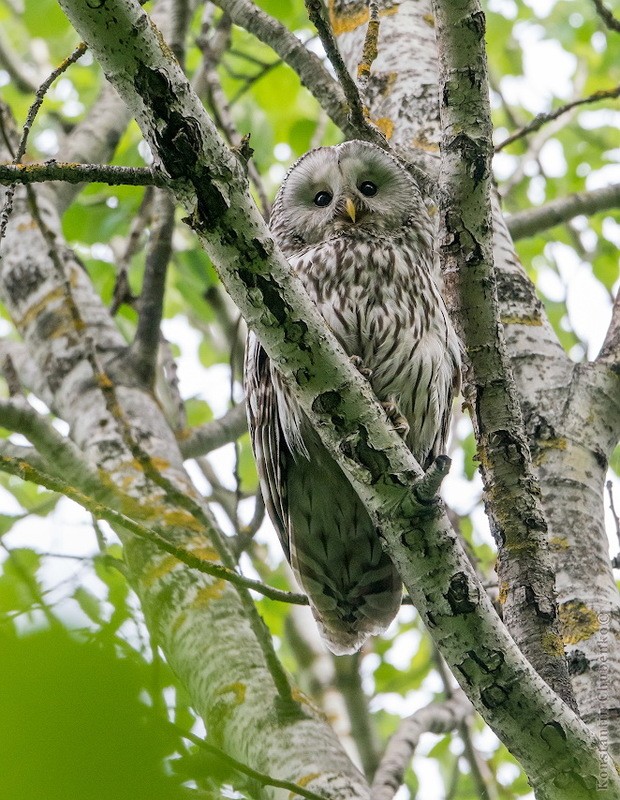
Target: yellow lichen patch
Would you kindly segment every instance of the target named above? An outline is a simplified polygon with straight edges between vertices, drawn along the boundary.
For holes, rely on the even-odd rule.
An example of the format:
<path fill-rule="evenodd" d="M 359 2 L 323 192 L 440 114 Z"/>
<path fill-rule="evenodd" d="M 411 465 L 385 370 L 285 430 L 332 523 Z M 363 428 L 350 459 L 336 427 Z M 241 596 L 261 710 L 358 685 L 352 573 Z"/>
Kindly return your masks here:
<path fill-rule="evenodd" d="M 233 699 L 230 704 L 239 705 L 244 702 L 246 693 L 246 685 L 240 682 L 236 682 L 222 687 L 217 692 L 218 695 L 228 694 L 232 694 L 234 699 Z"/>
<path fill-rule="evenodd" d="M 203 539 L 199 542 L 190 542 L 186 548 L 195 556 L 205 561 L 211 562 L 215 562 L 219 561 L 219 555 L 215 549 L 205 543 Z"/>
<path fill-rule="evenodd" d="M 293 700 L 301 705 L 305 705 L 312 709 L 317 714 L 324 718 L 325 718 L 325 714 L 312 700 L 312 699 L 297 687 L 292 687 L 291 694 Z"/>
<path fill-rule="evenodd" d="M 165 526 L 174 527 L 178 527 L 199 532 L 204 530 L 199 521 L 191 514 L 183 509 L 170 509 L 164 507 L 158 517 Z"/>
<path fill-rule="evenodd" d="M 381 131 L 388 140 L 390 139 L 393 133 L 394 129 L 394 122 L 390 118 L 386 117 L 381 117 L 374 120 L 374 123 Z"/>
<path fill-rule="evenodd" d="M 439 144 L 419 136 L 412 139 L 412 146 L 417 149 L 421 149 L 427 152 L 434 153 L 439 153 Z"/>
<path fill-rule="evenodd" d="M 337 14 L 334 7 L 334 0 L 329 0 L 329 19 L 335 36 L 353 31 L 360 26 L 367 23 L 369 19 L 369 11 L 367 5 L 358 11 L 346 13 Z M 398 13 L 398 5 L 379 11 L 379 17 L 392 15 Z"/>
<path fill-rule="evenodd" d="M 535 465 L 539 465 L 546 459 L 548 451 L 555 450 L 565 451 L 568 446 L 568 442 L 566 438 L 562 437 L 556 437 L 548 439 L 537 441 L 538 451 L 534 456 L 532 460 Z"/>
<path fill-rule="evenodd" d="M 562 626 L 562 631 L 563 639 L 566 644 L 576 644 L 581 641 L 586 640 L 599 631 L 601 625 L 597 613 L 586 605 L 577 601 L 570 601 L 559 606 L 559 615 Z"/>
<path fill-rule="evenodd" d="M 299 786 L 304 787 L 314 780 L 320 777 L 320 773 L 308 773 L 294 782 Z M 289 798 L 295 796 L 295 793 L 291 791 L 289 794 Z"/>
<path fill-rule="evenodd" d="M 431 13 L 427 13 L 423 15 L 423 19 L 430 27 L 434 28 L 435 26 L 435 17 Z"/>
<path fill-rule="evenodd" d="M 541 315 L 529 316 L 509 315 L 501 316 L 501 322 L 505 325 L 520 325 L 536 327 L 543 325 Z"/>
<path fill-rule="evenodd" d="M 564 648 L 562 639 L 559 635 L 548 632 L 542 636 L 542 647 L 545 653 L 553 657 L 561 657 L 564 653 Z"/>
<path fill-rule="evenodd" d="M 558 536 L 554 536 L 550 538 L 549 543 L 552 549 L 559 550 L 565 550 L 569 549 L 570 545 L 567 538 Z"/>
<path fill-rule="evenodd" d="M 169 574 L 175 569 L 180 562 L 173 555 L 167 555 L 158 560 L 157 560 L 151 568 L 145 572 L 141 579 L 142 584 L 148 587 L 152 586 L 157 581 Z"/>
<path fill-rule="evenodd" d="M 498 601 L 501 605 L 505 604 L 508 594 L 508 584 L 505 582 L 500 584 L 499 588 Z"/>
<path fill-rule="evenodd" d="M 205 586 L 199 590 L 192 603 L 193 608 L 198 608 L 206 606 L 213 600 L 219 599 L 225 591 L 226 585 L 226 581 L 222 579 L 218 579 L 211 584 Z"/>

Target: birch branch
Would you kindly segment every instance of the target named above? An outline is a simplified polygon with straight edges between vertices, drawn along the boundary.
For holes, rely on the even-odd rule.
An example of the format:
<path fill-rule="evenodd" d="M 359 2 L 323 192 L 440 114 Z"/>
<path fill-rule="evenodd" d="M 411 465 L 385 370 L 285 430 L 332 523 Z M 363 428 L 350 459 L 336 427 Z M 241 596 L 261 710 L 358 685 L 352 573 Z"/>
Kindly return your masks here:
<path fill-rule="evenodd" d="M 549 800 L 559 800 L 583 786 L 594 788 L 601 773 L 609 780 L 598 796 L 610 800 L 620 789 L 620 779 L 588 730 L 545 684 L 520 653 L 501 624 L 457 541 L 440 503 L 419 502 L 416 493 L 422 472 L 401 439 L 389 426 L 365 379 L 355 370 L 275 247 L 261 216 L 251 200 L 241 166 L 222 143 L 204 110 L 135 1 L 111 0 L 93 10 L 77 0 L 62 0 L 63 6 L 136 116 L 144 135 L 170 175 L 181 180 L 176 194 L 189 211 L 192 224 L 242 312 L 257 331 L 267 352 L 289 380 L 294 393 L 364 501 L 385 540 L 387 551 L 400 569 L 406 585 L 448 661 L 469 691 L 476 706 L 508 745 L 517 750 L 533 782 Z M 122 49 L 113 45 L 122 37 L 127 45 Z M 560 727 L 562 734 L 548 736 Z"/>
<path fill-rule="evenodd" d="M 340 85 L 327 71 L 318 56 L 308 50 L 298 38 L 278 21 L 259 8 L 250 0 L 214 0 L 215 4 L 228 14 L 233 23 L 245 29 L 270 47 L 297 73 L 301 82 L 314 96 L 337 126 L 347 135 L 352 137 L 357 134 L 347 117 L 348 106 L 346 97 Z"/>
<path fill-rule="evenodd" d="M 58 181 L 74 184 L 87 183 L 103 183 L 109 185 L 155 186 L 162 187 L 169 185 L 169 178 L 148 167 L 129 167 L 114 165 L 92 164 L 78 164 L 71 162 L 59 162 L 52 160 L 43 163 L 21 164 L 0 164 L 0 184 L 29 184 L 41 182 Z"/>
<path fill-rule="evenodd" d="M 555 597 L 554 576 L 546 535 L 547 528 L 524 428 L 522 416 L 499 315 L 493 255 L 491 192 L 492 131 L 484 41 L 485 19 L 477 0 L 434 0 L 439 55 L 442 138 L 439 190 L 441 254 L 446 282 L 452 289 L 467 351 L 465 395 L 475 430 L 488 510 L 499 553 L 498 572 L 504 609 L 503 617 L 513 637 L 536 670 L 563 699 L 576 709 L 564 656 Z"/>
<path fill-rule="evenodd" d="M 550 202 L 540 207 L 526 210 L 509 216 L 506 221 L 509 232 L 514 240 L 530 237 L 542 231 L 564 223 L 581 214 L 592 215 L 610 209 L 620 208 L 620 183 L 593 190 L 574 194 Z"/>
<path fill-rule="evenodd" d="M 422 736 L 426 732 L 438 734 L 451 732 L 460 726 L 475 711 L 465 694 L 459 691 L 449 699 L 440 703 L 434 702 L 419 710 L 402 722 L 396 734 L 390 739 L 371 786 L 373 800 L 391 800 L 402 785 L 405 771 L 411 760 Z"/>
<path fill-rule="evenodd" d="M 244 404 L 240 403 L 228 411 L 220 418 L 188 431 L 182 431 L 179 435 L 179 445 L 184 458 L 195 458 L 205 454 L 239 438 L 247 429 L 247 418 Z"/>

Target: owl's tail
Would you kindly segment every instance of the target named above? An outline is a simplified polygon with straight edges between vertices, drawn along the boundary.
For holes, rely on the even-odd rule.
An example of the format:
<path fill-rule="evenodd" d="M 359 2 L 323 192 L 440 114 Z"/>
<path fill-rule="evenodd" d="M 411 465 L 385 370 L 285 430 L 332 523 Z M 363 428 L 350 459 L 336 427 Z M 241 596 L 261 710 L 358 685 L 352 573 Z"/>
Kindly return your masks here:
<path fill-rule="evenodd" d="M 327 645 L 337 655 L 355 653 L 369 636 L 379 634 L 387 628 L 394 618 L 401 604 L 402 585 L 400 577 L 391 561 L 382 548 L 378 534 L 365 508 L 342 471 L 320 444 L 311 452 L 311 462 L 301 457 L 288 469 L 290 551 L 291 564 L 301 586 L 309 598 L 312 611 Z"/>

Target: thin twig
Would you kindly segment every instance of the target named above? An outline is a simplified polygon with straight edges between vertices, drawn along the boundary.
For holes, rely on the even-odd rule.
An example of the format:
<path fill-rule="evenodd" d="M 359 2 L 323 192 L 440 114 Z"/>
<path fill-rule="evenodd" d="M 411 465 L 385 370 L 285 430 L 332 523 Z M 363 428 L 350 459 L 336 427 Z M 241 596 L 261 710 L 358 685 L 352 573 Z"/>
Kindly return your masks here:
<path fill-rule="evenodd" d="M 551 112 L 538 114 L 529 124 L 513 134 L 509 136 L 494 147 L 494 151 L 497 153 L 513 142 L 520 139 L 537 130 L 547 123 L 556 119 L 574 108 L 585 104 L 589 104 L 600 101 L 605 99 L 616 98 L 620 96 L 620 85 L 612 89 L 598 91 L 586 97 L 575 100 L 568 103 Z"/>
<path fill-rule="evenodd" d="M 19 142 L 13 156 L 13 161 L 15 165 L 19 164 L 25 152 L 29 134 L 35 118 L 43 102 L 46 93 L 54 81 L 62 74 L 86 52 L 87 46 L 82 41 L 75 49 L 57 68 L 53 70 L 45 81 L 41 84 L 36 93 L 35 98 L 29 109 Z M 7 225 L 12 210 L 15 184 L 11 184 L 5 194 L 4 206 L 0 218 L 0 244 L 5 235 Z"/>
<path fill-rule="evenodd" d="M 138 304 L 139 317 L 134 339 L 129 349 L 129 359 L 132 367 L 145 386 L 152 388 L 155 380 L 161 333 L 161 326 L 167 269 L 172 253 L 172 238 L 175 220 L 175 203 L 173 197 L 168 191 L 158 189 L 154 202 L 153 221 L 145 265 L 143 285 Z"/>
<path fill-rule="evenodd" d="M 606 6 L 601 0 L 593 0 L 597 12 L 608 28 L 613 31 L 620 32 L 620 22 Z"/>
<path fill-rule="evenodd" d="M 181 736 L 217 758 L 225 765 L 251 778 L 262 786 L 271 786 L 288 790 L 290 798 L 296 795 L 312 800 L 326 800 L 325 798 L 298 784 L 288 781 L 278 779 L 257 771 L 230 756 L 222 750 L 210 744 L 203 739 L 173 723 L 168 721 L 162 721 L 169 728 L 173 729 Z"/>
<path fill-rule="evenodd" d="M 332 65 L 349 104 L 349 112 L 352 122 L 356 125 L 367 125 L 368 122 L 357 86 L 351 76 L 342 57 L 330 24 L 325 15 L 325 6 L 322 0 L 304 0 L 309 18 L 315 27 L 327 56 Z"/>
<path fill-rule="evenodd" d="M 304 595 L 282 591 L 252 579 L 247 578 L 224 566 L 203 559 L 188 550 L 177 546 L 166 537 L 165 532 L 156 526 L 147 527 L 124 514 L 96 501 L 65 481 L 11 456 L 0 453 L 0 470 L 64 495 L 83 507 L 98 519 L 104 519 L 112 525 L 118 526 L 140 538 L 150 542 L 176 558 L 180 562 L 191 568 L 220 580 L 225 580 L 238 587 L 255 591 L 273 600 L 299 605 L 308 605 L 308 598 Z"/>
<path fill-rule="evenodd" d="M 617 538 L 620 545 L 620 518 L 616 510 L 614 502 L 613 491 L 613 484 L 610 479 L 606 484 L 607 491 L 609 496 L 609 505 L 615 525 L 616 533 Z"/>
<path fill-rule="evenodd" d="M 0 164 L 0 184 L 29 184 L 38 182 L 57 181 L 78 184 L 83 182 L 92 183 L 103 183 L 109 185 L 153 186 L 164 187 L 169 186 L 170 181 L 163 173 L 149 167 L 131 167 L 114 165 L 66 163 L 50 160 L 42 163 L 22 164 Z"/>
<path fill-rule="evenodd" d="M 184 458 L 196 458 L 235 440 L 247 430 L 247 418 L 244 404 L 239 404 L 217 419 L 209 422 L 201 426 L 187 431 L 182 431 L 179 435 L 179 445 Z"/>

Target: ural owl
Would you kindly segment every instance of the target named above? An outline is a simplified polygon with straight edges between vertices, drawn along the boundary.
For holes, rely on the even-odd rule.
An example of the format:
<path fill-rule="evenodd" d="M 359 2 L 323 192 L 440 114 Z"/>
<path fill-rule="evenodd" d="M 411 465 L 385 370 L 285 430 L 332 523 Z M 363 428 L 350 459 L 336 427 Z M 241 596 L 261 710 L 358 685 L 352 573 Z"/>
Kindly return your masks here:
<path fill-rule="evenodd" d="M 275 200 L 270 224 L 275 238 L 340 343 L 367 376 L 378 399 L 397 408 L 406 443 L 424 469 L 445 449 L 453 392 L 459 388 L 459 346 L 437 284 L 439 279 L 433 245 L 433 227 L 415 180 L 385 150 L 358 140 L 339 145 L 311 150 L 291 167 Z M 245 378 L 250 432 L 265 504 L 297 579 L 310 600 L 311 608 L 329 648 L 336 654 L 354 653 L 370 635 L 383 631 L 393 619 L 401 603 L 401 582 L 360 499 L 328 452 L 252 332 L 246 348 Z"/>

